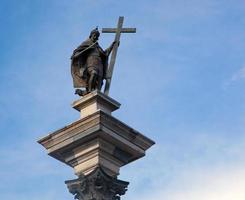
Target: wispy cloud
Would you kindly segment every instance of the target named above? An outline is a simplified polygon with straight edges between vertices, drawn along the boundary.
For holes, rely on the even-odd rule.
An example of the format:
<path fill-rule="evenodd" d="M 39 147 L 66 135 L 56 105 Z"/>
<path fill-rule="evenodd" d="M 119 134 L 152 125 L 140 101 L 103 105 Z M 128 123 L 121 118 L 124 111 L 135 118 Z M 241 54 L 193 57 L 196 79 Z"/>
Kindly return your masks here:
<path fill-rule="evenodd" d="M 232 74 L 229 79 L 226 80 L 223 85 L 223 89 L 228 89 L 226 88 L 236 83 L 245 79 L 245 67 L 244 65 L 241 67 Z"/>
<path fill-rule="evenodd" d="M 148 199 L 163 200 L 161 199 L 170 200 L 180 200 L 178 199 L 187 200 L 197 200 L 195 199 L 204 200 L 244 200 L 245 196 L 244 186 L 245 184 L 245 177 L 244 164 L 243 166 L 223 167 L 209 168 L 207 167 L 197 170 L 190 168 L 186 171 L 180 176 L 176 177 L 172 183 L 166 187 L 159 188 L 155 191 L 151 191 L 151 194 L 146 196 L 138 196 L 139 199 L 144 200 Z"/>
<path fill-rule="evenodd" d="M 231 78 L 231 82 L 240 81 L 238 80 L 245 79 L 245 66 L 242 66 L 239 70 L 234 73 Z"/>
<path fill-rule="evenodd" d="M 230 139 L 217 136 L 218 135 L 214 133 L 209 135 L 197 134 L 189 139 L 186 135 L 186 140 L 181 145 L 177 140 L 175 144 L 167 146 L 163 144 L 156 146 L 154 150 L 145 158 L 146 160 L 141 161 L 132 167 L 127 169 L 127 177 L 133 177 L 130 187 L 135 189 L 134 193 L 128 193 L 127 199 L 132 200 L 137 198 L 142 200 L 151 199 L 160 200 L 164 199 L 169 200 L 175 200 L 179 199 L 186 200 L 235 200 L 243 200 L 245 195 L 244 187 L 245 170 L 244 172 L 245 162 L 243 152 L 245 144 L 245 139 L 241 137 Z M 128 181 L 128 178 L 122 178 Z M 141 191 L 143 187 L 145 191 Z M 135 170 L 137 167 L 137 173 Z"/>

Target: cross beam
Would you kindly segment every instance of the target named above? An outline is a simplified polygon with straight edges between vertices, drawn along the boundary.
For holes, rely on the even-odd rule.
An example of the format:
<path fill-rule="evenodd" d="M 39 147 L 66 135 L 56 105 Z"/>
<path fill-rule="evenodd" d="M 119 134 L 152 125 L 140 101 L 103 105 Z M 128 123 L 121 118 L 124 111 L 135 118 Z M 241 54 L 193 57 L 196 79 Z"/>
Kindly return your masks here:
<path fill-rule="evenodd" d="M 116 43 L 113 48 L 111 57 L 110 61 L 106 74 L 106 84 L 104 89 L 104 93 L 107 95 L 109 94 L 110 84 L 111 86 L 111 81 L 113 73 L 114 66 L 115 64 L 118 47 L 120 39 L 121 33 L 134 33 L 136 32 L 136 28 L 123 28 L 123 25 L 124 17 L 120 16 L 118 20 L 117 28 L 102 28 L 102 33 L 116 33 L 115 36 L 115 40 L 114 40 Z"/>
<path fill-rule="evenodd" d="M 123 33 L 135 33 L 136 32 L 136 28 L 122 28 L 120 32 Z M 117 32 L 117 28 L 103 28 L 102 31 L 104 33 L 116 33 Z"/>

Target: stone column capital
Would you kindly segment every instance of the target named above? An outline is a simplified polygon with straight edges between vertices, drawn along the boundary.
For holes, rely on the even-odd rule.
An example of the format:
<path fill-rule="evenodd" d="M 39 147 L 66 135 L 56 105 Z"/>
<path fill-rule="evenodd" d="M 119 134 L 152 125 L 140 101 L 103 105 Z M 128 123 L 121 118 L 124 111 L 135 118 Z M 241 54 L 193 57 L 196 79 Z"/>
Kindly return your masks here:
<path fill-rule="evenodd" d="M 85 176 L 81 176 L 77 179 L 65 181 L 66 184 L 70 192 L 74 195 L 74 199 L 81 200 L 120 200 L 120 196 L 124 195 L 126 193 L 129 182 L 119 180 L 115 177 L 112 177 L 106 174 L 101 168 L 97 168 L 96 170 Z"/>

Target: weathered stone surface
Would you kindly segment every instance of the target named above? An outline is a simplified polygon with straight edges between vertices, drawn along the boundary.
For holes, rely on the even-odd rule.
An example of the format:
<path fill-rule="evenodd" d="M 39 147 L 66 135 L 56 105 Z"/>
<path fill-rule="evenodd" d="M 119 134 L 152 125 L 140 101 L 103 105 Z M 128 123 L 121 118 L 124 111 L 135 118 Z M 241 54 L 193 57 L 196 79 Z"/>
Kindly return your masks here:
<path fill-rule="evenodd" d="M 46 136 L 38 141 L 41 144 L 48 150 L 49 155 L 61 161 L 74 168 L 77 175 L 82 174 L 88 174 L 96 168 L 101 166 L 109 175 L 115 176 L 119 174 L 119 168 L 124 165 L 129 163 L 145 155 L 145 151 L 152 146 L 154 142 L 137 131 L 110 115 L 99 110 L 94 113 L 71 124 Z"/>
<path fill-rule="evenodd" d="M 146 150 L 152 146 L 154 142 L 137 131 L 115 118 L 111 114 L 114 110 L 118 109 L 120 105 L 118 102 L 98 91 L 93 91 L 77 101 L 73 102 L 73 108 L 81 112 L 81 119 L 63 128 L 58 130 L 39 140 L 38 142 L 48 150 L 48 154 L 74 168 L 76 174 L 80 176 L 81 174 L 86 175 L 90 173 L 100 166 L 105 172 L 111 176 L 117 176 L 119 173 L 120 167 L 144 156 Z"/>
<path fill-rule="evenodd" d="M 122 181 L 112 177 L 106 174 L 101 168 L 98 168 L 86 176 L 80 176 L 78 179 L 66 181 L 67 186 L 69 190 L 74 196 L 75 199 L 80 200 L 120 200 L 120 196 L 125 194 L 126 193 L 129 182 Z"/>
<path fill-rule="evenodd" d="M 72 103 L 72 107 L 80 112 L 80 118 L 83 118 L 88 116 L 99 110 L 100 110 L 108 114 L 110 114 L 114 111 L 118 109 L 120 107 L 120 103 L 118 102 L 106 95 L 97 90 L 95 90 L 83 97 L 78 100 L 77 100 Z"/>

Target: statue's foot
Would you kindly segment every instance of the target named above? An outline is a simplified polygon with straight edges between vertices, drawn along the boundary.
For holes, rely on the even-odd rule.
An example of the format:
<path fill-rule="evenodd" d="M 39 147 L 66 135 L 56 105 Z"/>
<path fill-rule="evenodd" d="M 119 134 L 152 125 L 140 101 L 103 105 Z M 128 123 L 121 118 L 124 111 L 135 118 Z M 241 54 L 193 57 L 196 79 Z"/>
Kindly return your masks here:
<path fill-rule="evenodd" d="M 83 96 L 87 94 L 88 92 L 86 90 L 76 89 L 75 91 L 75 95 L 76 94 L 80 96 Z"/>

